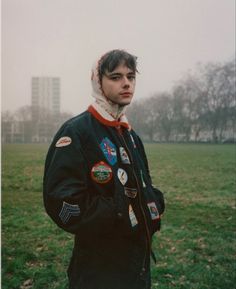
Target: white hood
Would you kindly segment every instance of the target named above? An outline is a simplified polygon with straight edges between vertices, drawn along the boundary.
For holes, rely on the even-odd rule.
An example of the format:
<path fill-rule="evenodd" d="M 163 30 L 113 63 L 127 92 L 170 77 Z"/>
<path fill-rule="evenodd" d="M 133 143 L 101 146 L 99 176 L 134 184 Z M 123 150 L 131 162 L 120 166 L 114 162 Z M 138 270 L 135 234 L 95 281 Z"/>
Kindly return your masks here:
<path fill-rule="evenodd" d="M 121 106 L 110 101 L 104 94 L 102 90 L 101 85 L 99 78 L 99 71 L 98 73 L 99 61 L 100 63 L 102 57 L 97 61 L 96 61 L 92 68 L 91 82 L 92 86 L 92 95 L 95 99 L 95 101 L 92 105 L 103 117 L 110 121 L 117 120 L 121 120 L 127 122 L 127 120 L 124 115 L 127 106 Z"/>

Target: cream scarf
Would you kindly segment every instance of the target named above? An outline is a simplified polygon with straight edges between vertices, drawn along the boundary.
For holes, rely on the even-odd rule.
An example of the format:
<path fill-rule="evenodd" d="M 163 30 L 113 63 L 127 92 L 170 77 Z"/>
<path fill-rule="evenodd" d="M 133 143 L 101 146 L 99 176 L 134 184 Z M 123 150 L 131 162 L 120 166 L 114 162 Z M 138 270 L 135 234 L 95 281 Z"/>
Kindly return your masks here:
<path fill-rule="evenodd" d="M 95 99 L 95 102 L 91 104 L 95 110 L 104 118 L 110 121 L 118 121 L 123 122 L 128 124 L 128 120 L 124 114 L 127 106 L 121 106 L 110 101 L 104 94 L 102 90 L 101 85 L 99 78 L 98 67 L 100 60 L 100 58 L 94 65 L 92 68 L 91 82 L 92 86 L 92 95 Z"/>

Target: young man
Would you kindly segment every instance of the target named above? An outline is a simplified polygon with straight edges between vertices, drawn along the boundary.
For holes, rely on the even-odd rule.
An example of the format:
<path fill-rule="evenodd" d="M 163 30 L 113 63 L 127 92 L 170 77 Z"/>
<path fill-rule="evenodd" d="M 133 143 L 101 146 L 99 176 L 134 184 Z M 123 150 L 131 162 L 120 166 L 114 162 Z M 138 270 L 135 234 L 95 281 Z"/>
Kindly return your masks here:
<path fill-rule="evenodd" d="M 153 187 L 149 173 L 148 164 L 141 140 L 131 128 L 124 113 L 127 106 L 131 102 L 135 88 L 135 78 L 137 70 L 136 57 L 122 50 L 114 50 L 102 56 L 93 68 L 91 78 L 95 102 L 83 113 L 66 122 L 57 133 L 49 149 L 45 165 L 44 186 L 44 201 L 47 212 L 59 227 L 75 235 L 75 241 L 72 258 L 68 269 L 69 289 L 151 289 L 150 269 L 151 237 L 160 227 L 160 217 L 164 210 L 164 200 L 161 192 Z"/>

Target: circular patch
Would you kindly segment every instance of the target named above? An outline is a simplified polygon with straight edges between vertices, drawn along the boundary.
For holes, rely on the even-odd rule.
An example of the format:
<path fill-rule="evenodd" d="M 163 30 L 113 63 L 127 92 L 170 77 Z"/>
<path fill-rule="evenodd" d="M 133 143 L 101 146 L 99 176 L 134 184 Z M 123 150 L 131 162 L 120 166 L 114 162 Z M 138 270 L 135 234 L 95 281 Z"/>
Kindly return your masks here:
<path fill-rule="evenodd" d="M 110 181 L 112 177 L 112 170 L 110 166 L 105 163 L 106 162 L 101 161 L 93 166 L 91 170 L 91 176 L 94 181 L 101 184 L 104 184 Z"/>

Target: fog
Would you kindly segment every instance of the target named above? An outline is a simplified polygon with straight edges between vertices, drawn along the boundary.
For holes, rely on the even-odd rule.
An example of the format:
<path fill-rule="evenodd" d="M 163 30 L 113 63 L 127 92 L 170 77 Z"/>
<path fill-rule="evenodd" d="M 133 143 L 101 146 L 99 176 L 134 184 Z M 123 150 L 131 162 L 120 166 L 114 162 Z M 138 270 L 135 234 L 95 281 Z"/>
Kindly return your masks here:
<path fill-rule="evenodd" d="M 218 62 L 225 62 L 235 56 L 235 0 L 229 0 L 118 0 L 95 0 L 2 0 L 2 110 L 9 110 L 13 111 L 22 106 L 31 104 L 31 76 L 49 76 L 61 78 L 61 110 L 76 114 L 83 111 L 92 101 L 90 83 L 90 69 L 97 57 L 109 50 L 117 48 L 124 49 L 138 56 L 138 69 L 140 73 L 137 78 L 137 84 L 135 96 L 138 99 L 151 96 L 155 92 L 169 90 L 188 70 L 194 70 L 197 63 Z"/>

